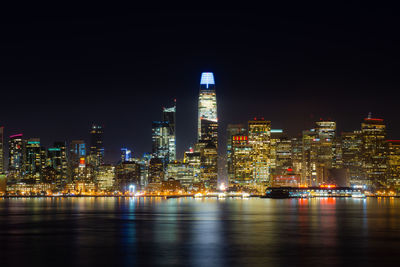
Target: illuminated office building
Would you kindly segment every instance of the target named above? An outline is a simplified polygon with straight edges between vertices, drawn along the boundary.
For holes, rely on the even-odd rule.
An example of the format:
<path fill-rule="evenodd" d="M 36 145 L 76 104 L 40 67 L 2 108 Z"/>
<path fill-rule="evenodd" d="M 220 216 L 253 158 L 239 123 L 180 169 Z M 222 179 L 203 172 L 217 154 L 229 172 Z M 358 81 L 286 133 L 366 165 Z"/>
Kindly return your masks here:
<path fill-rule="evenodd" d="M 335 166 L 336 152 L 336 122 L 332 121 L 317 121 L 316 124 L 316 130 L 318 137 L 318 142 L 319 146 L 318 151 L 318 159 L 321 167 L 327 168 L 327 169 L 331 168 Z"/>
<path fill-rule="evenodd" d="M 69 154 L 68 158 L 71 164 L 72 163 L 74 165 L 78 165 L 79 163 L 79 159 L 82 157 L 86 157 L 86 145 L 84 141 L 82 140 L 72 140 L 70 144 Z"/>
<path fill-rule="evenodd" d="M 204 146 L 200 150 L 200 160 L 201 164 L 200 171 L 200 181 L 204 183 L 207 188 L 214 190 L 217 188 L 218 178 L 218 154 L 216 146 L 211 142 L 203 142 Z"/>
<path fill-rule="evenodd" d="M 24 134 L 14 134 L 16 135 L 11 135 L 9 138 L 9 172 L 13 175 L 18 176 L 22 174 L 25 155 L 24 150 L 25 152 L 24 140 L 22 139 L 23 135 Z"/>
<path fill-rule="evenodd" d="M 134 162 L 124 162 L 119 164 L 118 164 L 115 169 L 115 188 L 121 192 L 125 192 L 130 191 L 130 187 L 132 186 L 136 189 L 134 190 L 139 190 L 141 189 L 140 180 L 140 165 Z"/>
<path fill-rule="evenodd" d="M 115 177 L 115 167 L 111 165 L 107 164 L 106 164 L 99 166 L 99 167 L 97 171 L 96 177 L 98 185 L 98 188 L 103 191 L 111 191 L 113 188 Z"/>
<path fill-rule="evenodd" d="M 3 174 L 5 170 L 4 169 L 4 127 L 2 126 L 0 126 L 0 175 L 2 175 Z"/>
<path fill-rule="evenodd" d="M 232 179 L 230 182 L 244 186 L 249 185 L 253 183 L 253 172 L 252 149 L 252 145 L 249 144 L 247 135 L 233 135 L 230 142 L 231 144 L 232 162 L 232 166 L 233 172 Z"/>
<path fill-rule="evenodd" d="M 249 143 L 252 147 L 253 174 L 253 179 L 256 185 L 267 185 L 270 181 L 270 148 L 271 126 L 271 122 L 263 119 L 259 120 L 256 119 L 248 122 L 248 139 Z"/>
<path fill-rule="evenodd" d="M 349 181 L 351 185 L 363 185 L 365 181 L 364 174 L 363 174 L 361 153 L 362 147 L 361 131 L 354 131 L 352 132 L 343 132 L 341 135 L 342 159 L 342 164 L 343 168 L 347 169 L 349 173 Z"/>
<path fill-rule="evenodd" d="M 291 161 L 293 172 L 298 174 L 302 174 L 303 156 L 303 143 L 301 138 L 292 138 L 291 141 Z M 303 179 L 301 179 L 300 184 L 302 180 Z"/>
<path fill-rule="evenodd" d="M 31 138 L 27 140 L 26 145 L 26 158 L 24 166 L 25 168 L 25 175 L 26 179 L 33 180 L 36 182 L 40 182 L 42 166 L 42 156 L 40 143 L 40 139 L 38 138 Z"/>
<path fill-rule="evenodd" d="M 103 164 L 104 164 L 104 155 L 103 134 L 103 127 L 99 125 L 93 124 L 90 131 L 90 164 L 95 167 L 97 167 Z"/>
<path fill-rule="evenodd" d="M 169 131 L 170 131 L 168 122 L 163 121 L 153 121 L 152 126 L 152 154 L 154 158 L 159 158 L 162 162 L 164 167 L 166 167 L 166 164 L 170 161 L 169 156 Z"/>
<path fill-rule="evenodd" d="M 165 176 L 167 180 L 171 178 L 175 179 L 176 180 L 181 182 L 179 183 L 187 189 L 191 188 L 191 187 L 193 183 L 194 174 L 194 170 L 193 166 L 188 163 L 178 162 L 180 161 L 173 161 L 175 162 L 170 162 L 167 167 L 166 174 Z"/>
<path fill-rule="evenodd" d="M 141 158 L 132 158 L 131 161 L 136 162 L 140 167 L 140 180 L 141 188 L 145 188 L 146 187 L 148 183 L 149 171 L 149 165 L 151 158 L 151 154 L 145 152 Z"/>
<path fill-rule="evenodd" d="M 210 142 L 216 146 L 217 148 L 218 136 L 218 123 L 216 120 L 202 119 L 201 120 L 201 139 L 199 139 L 203 142 Z"/>
<path fill-rule="evenodd" d="M 172 161 L 176 160 L 176 105 L 172 106 L 174 107 L 165 108 L 164 106 L 163 111 L 163 120 L 168 126 L 168 134 L 167 132 L 168 138 L 168 161 Z"/>
<path fill-rule="evenodd" d="M 61 188 L 67 184 L 68 180 L 68 167 L 67 154 L 66 143 L 64 142 L 55 142 L 53 147 L 49 148 L 48 149 L 47 154 L 48 158 L 48 162 L 47 166 L 51 166 L 57 173 L 56 183 L 59 188 Z"/>
<path fill-rule="evenodd" d="M 362 166 L 365 177 L 364 184 L 371 188 L 379 188 L 384 186 L 386 182 L 385 177 L 387 170 L 387 160 L 385 139 L 386 137 L 386 126 L 383 119 L 372 118 L 370 113 L 367 118 L 365 118 L 361 125 L 362 151 L 361 149 L 362 157 Z"/>
<path fill-rule="evenodd" d="M 287 138 L 288 137 L 283 137 L 277 142 L 275 150 L 275 165 L 273 170 L 274 174 L 279 175 L 284 175 L 288 168 L 289 169 L 293 169 L 292 148 L 292 140 Z M 297 174 L 299 173 L 301 172 L 297 172 Z"/>
<path fill-rule="evenodd" d="M 400 190 L 400 140 L 388 140 L 386 141 L 387 149 L 387 161 L 388 165 L 387 174 L 387 186 L 398 191 Z"/>
<path fill-rule="evenodd" d="M 185 151 L 184 156 L 184 163 L 188 164 L 193 170 L 193 183 L 199 183 L 200 181 L 200 174 L 201 160 L 201 156 L 200 149 L 195 149 L 191 147 L 190 147 L 188 151 Z"/>
<path fill-rule="evenodd" d="M 327 182 L 329 178 L 330 169 L 341 166 L 337 163 L 338 155 L 338 145 L 336 137 L 336 122 L 330 121 L 318 121 L 315 128 L 309 130 L 303 131 L 303 151 L 302 160 L 303 158 L 302 167 L 301 184 L 311 186 L 318 186 Z"/>
<path fill-rule="evenodd" d="M 209 72 L 203 72 L 201 76 L 199 97 L 198 104 L 198 140 L 200 141 L 204 136 L 204 134 L 213 139 L 214 144 L 217 148 L 218 145 L 217 138 L 218 127 L 217 104 L 214 77 L 213 73 Z M 213 133 L 208 133 L 207 134 L 208 130 L 203 130 L 202 132 L 202 127 L 212 127 L 215 132 Z M 207 120 L 208 122 L 202 124 L 202 120 Z M 210 124 L 216 124 L 216 127 L 208 125 Z"/>
<path fill-rule="evenodd" d="M 227 153 L 226 151 L 227 158 L 227 162 L 226 164 L 229 182 L 233 182 L 234 180 L 234 173 L 233 158 L 232 141 L 233 136 L 242 135 L 242 136 L 246 135 L 247 137 L 247 131 L 246 127 L 242 124 L 228 124 L 227 129 Z"/>
<path fill-rule="evenodd" d="M 164 182 L 164 165 L 162 160 L 158 158 L 153 158 L 149 161 L 148 174 L 148 184 L 155 183 L 161 183 L 163 180 Z"/>
<path fill-rule="evenodd" d="M 322 177 L 318 175 L 317 171 L 321 170 L 317 168 L 318 166 L 317 162 L 318 152 L 318 136 L 314 128 L 310 130 L 304 130 L 302 136 L 302 167 L 301 184 L 309 186 L 316 186 L 322 182 L 319 178 Z"/>
<path fill-rule="evenodd" d="M 288 168 L 292 168 L 291 149 L 292 151 L 291 140 L 287 138 L 282 129 L 271 129 L 270 146 L 271 147 L 270 152 L 270 162 L 271 174 L 276 175 L 281 175 L 285 173 Z"/>

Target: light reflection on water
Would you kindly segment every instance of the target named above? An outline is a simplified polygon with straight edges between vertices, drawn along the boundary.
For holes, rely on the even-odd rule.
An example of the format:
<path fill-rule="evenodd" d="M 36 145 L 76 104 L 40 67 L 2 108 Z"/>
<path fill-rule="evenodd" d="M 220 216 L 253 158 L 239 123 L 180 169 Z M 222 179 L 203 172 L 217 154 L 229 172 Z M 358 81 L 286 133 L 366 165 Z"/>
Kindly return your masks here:
<path fill-rule="evenodd" d="M 40 198 L 30 199 L 21 198 L 17 199 L 0 199 L 0 262 L 5 265 L 33 265 L 41 263 L 60 265 L 171 265 L 178 266 L 281 265 L 346 265 L 350 262 L 360 265 L 383 265 L 396 262 L 400 239 L 400 199 L 388 198 L 374 198 L 362 199 L 340 198 L 288 199 L 283 200 L 265 199 L 198 199 L 186 198 L 174 199 L 152 198 Z"/>

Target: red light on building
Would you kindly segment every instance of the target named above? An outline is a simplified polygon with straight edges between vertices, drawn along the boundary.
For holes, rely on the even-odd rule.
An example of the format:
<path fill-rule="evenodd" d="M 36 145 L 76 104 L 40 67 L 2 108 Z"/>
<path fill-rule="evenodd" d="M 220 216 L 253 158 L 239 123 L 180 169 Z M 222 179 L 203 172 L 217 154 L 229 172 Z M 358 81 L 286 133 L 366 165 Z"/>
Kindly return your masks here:
<path fill-rule="evenodd" d="M 80 165 L 85 165 L 85 158 L 80 158 Z"/>
<path fill-rule="evenodd" d="M 294 170 L 292 168 L 288 168 L 287 170 L 288 172 L 292 172 Z"/>
<path fill-rule="evenodd" d="M 383 119 L 373 118 L 365 118 L 365 120 L 379 121 L 383 121 Z"/>

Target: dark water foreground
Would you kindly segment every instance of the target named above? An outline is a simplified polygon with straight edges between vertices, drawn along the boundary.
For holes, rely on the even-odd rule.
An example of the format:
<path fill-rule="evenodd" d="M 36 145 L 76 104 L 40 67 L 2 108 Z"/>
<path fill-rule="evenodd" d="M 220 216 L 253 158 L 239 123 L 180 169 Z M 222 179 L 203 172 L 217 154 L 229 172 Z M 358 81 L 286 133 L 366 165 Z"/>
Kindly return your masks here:
<path fill-rule="evenodd" d="M 144 198 L 139 199 L 119 198 L 39 198 L 35 199 L 0 199 L 0 266 L 76 266 L 159 265 L 178 266 L 290 266 L 294 265 L 311 266 L 329 265 L 338 266 L 351 265 L 376 266 L 389 265 L 396 266 L 400 261 L 400 199 L 353 199 L 349 198 L 291 199 L 280 200 L 270 199 L 168 199 Z"/>

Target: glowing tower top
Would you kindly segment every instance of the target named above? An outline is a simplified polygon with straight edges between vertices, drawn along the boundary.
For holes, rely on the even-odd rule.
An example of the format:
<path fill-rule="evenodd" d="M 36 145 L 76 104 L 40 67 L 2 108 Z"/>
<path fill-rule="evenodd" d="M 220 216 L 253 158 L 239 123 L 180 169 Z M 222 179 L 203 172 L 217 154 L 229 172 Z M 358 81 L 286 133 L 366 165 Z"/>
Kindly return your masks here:
<path fill-rule="evenodd" d="M 209 90 L 214 89 L 215 85 L 214 76 L 212 72 L 203 72 L 201 76 L 200 85 L 200 89 Z"/>
<path fill-rule="evenodd" d="M 214 76 L 212 72 L 203 72 L 201 75 L 200 85 L 200 89 L 198 105 L 198 140 L 204 139 L 204 134 L 209 131 L 210 125 L 213 124 L 212 137 L 211 139 L 213 139 L 217 147 L 217 143 L 216 139 L 218 123 L 217 112 L 217 101 L 216 97 Z M 205 134 L 209 135 L 210 133 Z"/>

